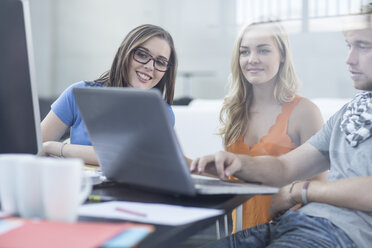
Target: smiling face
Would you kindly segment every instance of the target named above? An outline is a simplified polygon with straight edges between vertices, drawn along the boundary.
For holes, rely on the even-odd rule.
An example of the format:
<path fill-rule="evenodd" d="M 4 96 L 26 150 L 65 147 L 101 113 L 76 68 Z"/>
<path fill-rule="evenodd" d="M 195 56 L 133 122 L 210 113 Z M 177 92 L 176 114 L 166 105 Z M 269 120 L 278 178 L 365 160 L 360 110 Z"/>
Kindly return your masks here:
<path fill-rule="evenodd" d="M 166 72 L 160 72 L 154 68 L 154 61 L 152 60 L 145 64 L 142 64 L 133 59 L 133 55 L 132 53 L 130 60 L 128 77 L 129 85 L 134 88 L 149 89 L 155 87 L 159 82 L 162 78 Z M 152 37 L 137 48 L 144 51 L 156 59 L 158 58 L 164 60 L 169 61 L 171 50 L 169 45 L 167 41 L 158 37 Z"/>
<path fill-rule="evenodd" d="M 252 84 L 275 83 L 277 73 L 278 73 L 280 65 L 282 58 L 280 51 L 273 37 L 268 35 L 263 35 L 259 28 L 249 28 L 245 33 L 242 38 L 240 46 L 240 54 L 239 61 L 241 70 L 245 78 Z"/>
<path fill-rule="evenodd" d="M 364 90 L 372 92 L 372 69 L 371 71 L 372 63 L 372 29 L 364 29 L 360 30 L 347 31 L 345 34 L 345 39 L 347 44 L 349 48 L 349 53 L 346 62 L 355 88 L 360 90 Z"/>

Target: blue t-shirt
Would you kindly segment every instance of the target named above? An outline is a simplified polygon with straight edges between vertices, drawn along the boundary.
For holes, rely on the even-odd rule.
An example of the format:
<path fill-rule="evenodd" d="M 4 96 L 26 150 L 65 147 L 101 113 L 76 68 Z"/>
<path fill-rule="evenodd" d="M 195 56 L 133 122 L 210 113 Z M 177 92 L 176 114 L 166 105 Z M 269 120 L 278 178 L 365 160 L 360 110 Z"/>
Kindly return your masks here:
<path fill-rule="evenodd" d="M 73 95 L 73 88 L 94 87 L 103 87 L 104 85 L 100 83 L 92 82 L 88 82 L 82 81 L 77 83 L 76 83 L 67 88 L 51 106 L 52 111 L 59 117 L 61 121 L 71 128 L 70 131 L 70 140 L 71 144 L 88 145 L 92 145 L 89 137 L 84 123 L 82 119 Z M 173 126 L 175 122 L 175 117 L 172 108 L 167 104 L 172 122 Z"/>

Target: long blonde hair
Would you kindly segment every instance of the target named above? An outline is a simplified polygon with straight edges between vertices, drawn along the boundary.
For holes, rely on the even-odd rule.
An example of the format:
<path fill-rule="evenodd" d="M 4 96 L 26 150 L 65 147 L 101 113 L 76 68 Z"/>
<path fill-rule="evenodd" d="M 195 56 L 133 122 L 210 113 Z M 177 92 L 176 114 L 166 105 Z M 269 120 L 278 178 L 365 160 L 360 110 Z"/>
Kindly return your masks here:
<path fill-rule="evenodd" d="M 103 74 L 97 79 L 95 81 L 100 83 L 104 83 L 106 87 L 128 87 L 128 72 L 131 58 L 134 49 L 140 46 L 148 40 L 154 37 L 157 37 L 165 40 L 169 44 L 171 51 L 169 62 L 171 66 L 165 73 L 163 77 L 155 87 L 159 89 L 163 95 L 164 99 L 168 104 L 172 104 L 174 95 L 177 66 L 177 56 L 172 37 L 166 30 L 158 26 L 150 24 L 145 24 L 135 28 L 125 37 L 117 51 L 110 70 Z"/>
<path fill-rule="evenodd" d="M 223 138 L 224 148 L 226 149 L 234 143 L 245 132 L 249 117 L 249 110 L 253 97 L 252 86 L 244 76 L 241 70 L 239 59 L 240 59 L 240 47 L 244 34 L 252 27 L 266 28 L 270 31 L 269 35 L 273 37 L 279 49 L 283 61 L 280 66 L 277 75 L 277 81 L 274 88 L 274 98 L 281 104 L 291 102 L 294 98 L 298 88 L 299 82 L 298 78 L 295 72 L 289 47 L 289 43 L 287 35 L 283 27 L 277 22 L 271 22 L 253 22 L 245 26 L 241 31 L 235 42 L 231 63 L 231 74 L 230 91 L 224 99 L 223 106 L 220 113 L 220 121 L 222 125 L 219 133 Z"/>

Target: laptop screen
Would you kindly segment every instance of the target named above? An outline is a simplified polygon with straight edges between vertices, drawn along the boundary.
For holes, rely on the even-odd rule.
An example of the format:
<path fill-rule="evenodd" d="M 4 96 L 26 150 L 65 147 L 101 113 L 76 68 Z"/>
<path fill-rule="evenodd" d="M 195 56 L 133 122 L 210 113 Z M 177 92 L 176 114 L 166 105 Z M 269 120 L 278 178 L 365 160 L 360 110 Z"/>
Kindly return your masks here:
<path fill-rule="evenodd" d="M 0 3 L 0 81 L 1 86 L 0 95 L 0 114 L 1 118 L 0 125 L 0 153 L 26 153 L 37 154 L 41 149 L 40 119 L 37 95 L 34 79 L 34 74 L 29 13 L 28 1 L 2 0 Z"/>

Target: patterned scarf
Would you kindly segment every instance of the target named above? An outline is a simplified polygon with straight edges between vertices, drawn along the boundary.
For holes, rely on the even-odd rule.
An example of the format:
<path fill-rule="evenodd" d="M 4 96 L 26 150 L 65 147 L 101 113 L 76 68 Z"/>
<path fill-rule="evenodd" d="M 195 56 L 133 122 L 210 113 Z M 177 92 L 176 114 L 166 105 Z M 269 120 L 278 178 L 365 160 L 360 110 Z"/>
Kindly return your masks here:
<path fill-rule="evenodd" d="M 346 139 L 352 147 L 356 147 L 372 135 L 372 98 L 370 92 L 363 92 L 356 95 L 353 100 L 349 103 L 345 112 L 343 116 L 343 119 L 340 125 L 341 130 L 346 134 Z"/>

